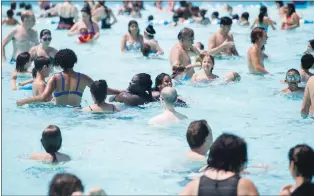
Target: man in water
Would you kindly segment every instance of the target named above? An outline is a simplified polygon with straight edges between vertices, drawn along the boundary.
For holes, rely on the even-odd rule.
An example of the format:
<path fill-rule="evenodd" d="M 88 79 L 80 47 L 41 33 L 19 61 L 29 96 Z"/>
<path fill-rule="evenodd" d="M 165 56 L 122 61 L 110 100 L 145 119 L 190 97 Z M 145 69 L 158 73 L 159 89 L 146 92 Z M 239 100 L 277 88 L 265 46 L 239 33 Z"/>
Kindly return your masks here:
<path fill-rule="evenodd" d="M 301 77 L 299 71 L 295 69 L 291 69 L 287 71 L 285 81 L 288 85 L 288 88 L 285 89 L 280 92 L 285 93 L 294 93 L 299 92 L 303 94 L 304 90 L 304 88 L 298 86 L 298 85 L 301 81 Z"/>
<path fill-rule="evenodd" d="M 251 42 L 254 44 L 248 49 L 247 58 L 248 68 L 250 73 L 253 74 L 268 74 L 268 71 L 265 70 L 264 65 L 264 58 L 262 49 L 265 44 L 266 44 L 267 40 L 267 34 L 264 28 L 260 27 L 256 27 L 252 30 L 251 35 Z"/>
<path fill-rule="evenodd" d="M 314 70 L 314 58 L 312 54 L 304 54 L 301 59 L 301 69 L 300 73 L 301 77 L 301 82 L 307 83 L 307 82 L 311 76 L 313 76 L 314 74 L 309 71 L 309 69 L 313 68 Z"/>
<path fill-rule="evenodd" d="M 312 103 L 314 103 L 314 76 L 312 76 L 308 81 L 306 86 L 305 89 L 303 100 L 301 111 L 301 115 L 304 119 L 305 118 L 309 115 L 310 112 L 314 119 L 314 108 Z"/>
<path fill-rule="evenodd" d="M 36 30 L 32 28 L 35 24 L 36 21 L 34 16 L 31 11 L 25 11 L 21 16 L 22 24 L 19 26 L 13 29 L 2 41 L 2 60 L 6 61 L 5 52 L 5 47 L 12 39 L 13 45 L 13 52 L 11 60 L 11 62 L 14 62 L 19 54 L 23 52 L 28 52 L 32 46 L 39 45 L 38 34 Z"/>
<path fill-rule="evenodd" d="M 235 46 L 233 36 L 231 32 L 230 32 L 232 24 L 232 19 L 228 17 L 222 17 L 220 20 L 220 27 L 219 31 L 213 34 L 208 43 L 208 51 L 211 55 L 216 56 L 226 55 L 229 56 L 233 55 L 238 56 L 238 53 Z"/>

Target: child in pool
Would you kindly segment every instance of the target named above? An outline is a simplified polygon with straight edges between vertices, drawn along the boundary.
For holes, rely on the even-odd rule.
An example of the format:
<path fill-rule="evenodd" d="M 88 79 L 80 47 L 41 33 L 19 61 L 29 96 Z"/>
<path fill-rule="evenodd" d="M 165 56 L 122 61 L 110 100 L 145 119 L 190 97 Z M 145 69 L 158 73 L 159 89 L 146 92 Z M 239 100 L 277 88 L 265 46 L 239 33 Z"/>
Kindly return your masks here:
<path fill-rule="evenodd" d="M 285 81 L 288 85 L 288 88 L 285 89 L 280 92 L 285 93 L 293 93 L 295 92 L 304 93 L 305 88 L 299 87 L 298 84 L 299 83 L 301 82 L 301 77 L 299 71 L 295 69 L 291 69 L 287 71 Z"/>
<path fill-rule="evenodd" d="M 218 76 L 213 74 L 212 72 L 214 68 L 214 58 L 210 55 L 201 55 L 196 61 L 201 63 L 202 67 L 202 70 L 199 72 L 193 74 L 192 79 L 193 82 L 202 82 L 211 81 L 217 78 L 219 78 Z"/>
<path fill-rule="evenodd" d="M 16 61 L 16 68 L 12 71 L 11 76 L 11 82 L 12 90 L 16 90 L 18 89 L 16 83 L 17 77 L 20 76 L 31 76 L 31 72 L 28 71 L 28 68 L 31 66 L 30 55 L 28 52 L 23 52 L 18 55 Z"/>

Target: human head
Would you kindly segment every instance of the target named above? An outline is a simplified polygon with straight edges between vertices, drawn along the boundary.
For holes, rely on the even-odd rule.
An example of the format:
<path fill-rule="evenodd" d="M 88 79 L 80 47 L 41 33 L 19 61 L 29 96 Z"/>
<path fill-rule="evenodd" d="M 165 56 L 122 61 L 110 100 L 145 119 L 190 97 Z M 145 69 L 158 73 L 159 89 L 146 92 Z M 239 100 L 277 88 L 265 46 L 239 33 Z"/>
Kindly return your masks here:
<path fill-rule="evenodd" d="M 25 52 L 21 53 L 17 56 L 16 61 L 16 69 L 19 73 L 19 71 L 24 71 L 26 70 L 31 66 L 30 55 L 28 52 Z"/>
<path fill-rule="evenodd" d="M 307 46 L 309 51 L 314 51 L 314 39 L 310 40 L 309 41 L 308 46 Z"/>
<path fill-rule="evenodd" d="M 232 19 L 229 17 L 225 17 L 227 16 L 220 18 L 220 27 L 224 33 L 229 33 L 229 32 L 231 29 L 232 23 Z"/>
<path fill-rule="evenodd" d="M 145 30 L 144 33 L 145 36 L 151 39 L 153 39 L 155 34 L 156 34 L 156 31 L 155 31 L 153 26 L 152 25 L 148 25 Z"/>
<path fill-rule="evenodd" d="M 12 18 L 14 14 L 13 10 L 9 9 L 11 10 L 7 10 L 7 16 L 8 18 Z"/>
<path fill-rule="evenodd" d="M 160 96 L 161 100 L 163 100 L 166 105 L 168 105 L 173 106 L 177 100 L 177 91 L 172 87 L 164 87 L 161 91 Z"/>
<path fill-rule="evenodd" d="M 176 13 L 174 13 L 172 18 L 173 22 L 177 23 L 179 19 L 179 17 L 178 13 L 174 12 Z"/>
<path fill-rule="evenodd" d="M 259 23 L 261 23 L 262 25 L 264 17 L 268 15 L 267 12 L 267 7 L 265 6 L 261 6 L 260 8 L 260 12 L 258 18 L 259 16 Z"/>
<path fill-rule="evenodd" d="M 151 46 L 149 44 L 145 43 L 143 45 L 142 52 L 143 56 L 148 57 L 150 53 L 151 49 Z"/>
<path fill-rule="evenodd" d="M 152 82 L 151 77 L 149 74 L 143 73 L 138 73 L 140 74 L 136 74 L 132 79 L 129 85 L 128 90 L 129 91 L 133 94 L 135 94 L 139 96 L 147 97 L 148 98 L 152 98 Z"/>
<path fill-rule="evenodd" d="M 25 6 L 25 10 L 32 10 L 32 5 L 30 4 L 26 4 Z"/>
<path fill-rule="evenodd" d="M 100 104 L 104 103 L 107 96 L 107 90 L 108 88 L 106 80 L 101 80 L 97 81 L 94 81 L 91 86 L 90 89 L 90 91 L 92 95 L 94 102 L 99 105 Z"/>
<path fill-rule="evenodd" d="M 194 40 L 194 31 L 191 29 L 186 27 L 184 28 L 179 32 L 178 36 L 177 36 L 179 41 L 183 44 L 184 47 L 191 48 L 193 46 Z"/>
<path fill-rule="evenodd" d="M 197 42 L 195 45 L 195 47 L 199 49 L 200 50 L 204 50 L 204 46 L 201 42 Z"/>
<path fill-rule="evenodd" d="M 211 74 L 214 68 L 214 57 L 210 55 L 200 55 L 199 58 L 196 59 L 196 61 L 201 63 L 202 67 L 206 72 L 207 70 L 210 71 Z"/>
<path fill-rule="evenodd" d="M 257 43 L 261 45 L 265 45 L 268 37 L 267 38 L 267 34 L 264 28 L 260 27 L 255 27 L 251 32 L 250 38 L 251 36 L 251 41 L 253 44 Z"/>
<path fill-rule="evenodd" d="M 295 5 L 291 3 L 288 3 L 286 9 L 286 11 L 287 17 L 293 16 L 291 15 L 296 12 L 295 9 Z"/>
<path fill-rule="evenodd" d="M 211 18 L 214 19 L 219 19 L 219 13 L 216 11 L 212 13 Z"/>
<path fill-rule="evenodd" d="M 247 153 L 247 145 L 245 141 L 241 138 L 235 135 L 226 133 L 224 133 L 218 137 L 211 146 L 210 149 L 208 158 L 207 163 L 210 168 L 218 170 L 231 171 L 231 172 L 240 173 L 244 168 L 248 160 Z"/>
<path fill-rule="evenodd" d="M 155 20 L 154 19 L 153 15 L 149 15 L 148 18 L 148 22 Z"/>
<path fill-rule="evenodd" d="M 313 149 L 309 146 L 305 144 L 299 144 L 290 149 L 288 154 L 289 164 L 290 171 L 293 177 L 303 177 L 311 181 L 313 177 L 314 173 L 314 153 Z"/>
<path fill-rule="evenodd" d="M 225 77 L 224 81 L 227 82 L 234 82 L 239 81 L 241 80 L 241 76 L 236 72 L 229 72 Z"/>
<path fill-rule="evenodd" d="M 92 20 L 91 19 L 91 10 L 89 6 L 85 6 L 81 9 L 82 19 L 86 21 Z"/>
<path fill-rule="evenodd" d="M 301 59 L 301 65 L 302 69 L 307 70 L 308 70 L 314 66 L 314 58 L 312 54 L 304 54 Z"/>
<path fill-rule="evenodd" d="M 47 57 L 41 56 L 40 56 L 36 58 L 34 62 L 34 67 L 32 71 L 33 78 L 36 78 L 37 72 L 42 72 L 42 73 L 44 77 L 48 77 L 50 73 L 51 69 L 50 71 L 50 61 Z"/>
<path fill-rule="evenodd" d="M 66 173 L 59 173 L 55 175 L 51 181 L 49 187 L 49 191 L 48 195 L 53 196 L 68 196 L 75 192 L 84 192 L 84 187 L 80 179 L 76 176 L 72 174 Z"/>
<path fill-rule="evenodd" d="M 232 14 L 233 10 L 232 6 L 231 6 L 227 4 L 224 6 L 228 13 L 231 14 Z"/>
<path fill-rule="evenodd" d="M 75 63 L 77 63 L 77 57 L 75 53 L 70 49 L 62 49 L 58 51 L 55 56 L 55 65 L 60 66 L 64 71 L 68 71 L 68 70 L 73 68 Z"/>
<path fill-rule="evenodd" d="M 280 8 L 283 6 L 284 6 L 283 1 L 275 1 L 277 7 Z"/>
<path fill-rule="evenodd" d="M 247 12 L 243 12 L 241 16 L 241 20 L 249 20 L 249 13 Z"/>
<path fill-rule="evenodd" d="M 62 139 L 61 132 L 58 126 L 54 125 L 49 125 L 42 133 L 41 143 L 47 153 L 54 153 L 58 152 L 61 147 L 62 143 Z"/>
<path fill-rule="evenodd" d="M 16 2 L 14 1 L 13 0 L 10 4 L 10 8 L 11 10 L 15 10 L 16 8 Z"/>
<path fill-rule="evenodd" d="M 199 12 L 200 16 L 204 18 L 207 12 L 207 10 L 205 9 L 200 9 Z"/>
<path fill-rule="evenodd" d="M 286 82 L 290 85 L 296 85 L 296 84 L 301 82 L 301 77 L 299 71 L 295 69 L 289 69 L 286 74 L 285 81 Z"/>
<path fill-rule="evenodd" d="M 169 75 L 165 73 L 162 73 L 158 75 L 155 80 L 155 85 L 154 89 L 155 91 L 159 91 L 160 92 L 163 88 L 168 87 L 172 87 L 172 81 L 170 75 Z"/>
<path fill-rule="evenodd" d="M 19 5 L 19 9 L 21 9 L 25 8 L 25 3 L 24 2 L 20 2 Z"/>
<path fill-rule="evenodd" d="M 238 14 L 234 14 L 232 17 L 233 20 L 239 20 L 239 15 Z"/>
<path fill-rule="evenodd" d="M 47 29 L 43 29 L 40 33 L 39 37 L 40 39 L 40 41 L 43 45 L 48 46 L 49 46 L 52 39 L 51 35 L 51 31 Z"/>
<path fill-rule="evenodd" d="M 186 134 L 186 138 L 189 145 L 191 149 L 196 149 L 201 147 L 205 144 L 206 145 L 206 149 L 209 150 L 210 146 L 212 145 L 213 141 L 212 131 L 206 120 L 195 120 L 190 123 Z"/>
<path fill-rule="evenodd" d="M 21 20 L 23 24 L 26 28 L 31 28 L 35 25 L 36 21 L 35 17 L 31 11 L 26 11 L 22 13 L 21 16 Z"/>
<path fill-rule="evenodd" d="M 131 20 L 128 24 L 128 32 L 131 34 L 135 34 L 139 35 L 139 27 L 137 21 L 133 20 Z"/>

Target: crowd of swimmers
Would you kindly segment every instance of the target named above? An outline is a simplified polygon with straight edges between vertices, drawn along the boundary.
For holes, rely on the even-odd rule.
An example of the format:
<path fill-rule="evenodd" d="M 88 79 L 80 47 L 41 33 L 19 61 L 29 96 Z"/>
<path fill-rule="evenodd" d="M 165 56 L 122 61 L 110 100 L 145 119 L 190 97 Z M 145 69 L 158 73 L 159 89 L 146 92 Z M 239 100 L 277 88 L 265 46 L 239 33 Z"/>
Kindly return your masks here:
<path fill-rule="evenodd" d="M 156 10 L 174 12 L 172 25 L 176 26 L 190 19 L 202 25 L 219 24 L 219 30 L 212 34 L 205 49 L 204 44 L 199 42 L 195 43 L 194 30 L 186 27 L 180 30 L 177 36 L 177 41 L 171 49 L 169 56 L 169 62 L 172 68 L 171 74 L 163 73 L 157 75 L 154 82 L 151 75 L 146 73 L 139 73 L 132 77 L 126 90 L 121 90 L 110 87 L 105 80 L 94 81 L 91 77 L 74 69 L 79 59 L 72 49 L 62 49 L 58 50 L 51 46 L 53 36 L 51 31 L 47 29 L 41 30 L 39 34 L 33 28 L 36 23 L 36 18 L 31 6 L 20 6 L 21 23 L 13 16 L 17 3 L 11 2 L 11 8 L 7 12 L 8 19 L 4 20 L 2 24 L 19 26 L 13 28 L 4 38 L 2 42 L 2 60 L 6 60 L 5 46 L 12 40 L 13 46 L 13 53 L 9 62 L 16 65 L 11 74 L 11 85 L 13 90 L 24 89 L 32 90 L 33 97 L 23 99 L 16 101 L 19 106 L 32 103 L 52 102 L 57 105 L 73 106 L 84 112 L 103 113 L 114 113 L 122 110 L 112 103 L 116 102 L 131 106 L 137 106 L 153 102 L 160 102 L 165 112 L 150 119 L 148 123 L 152 125 L 160 125 L 177 123 L 189 117 L 176 111 L 176 107 L 188 107 L 188 105 L 175 89 L 173 84 L 188 80 L 194 83 L 206 83 L 219 80 L 224 84 L 240 81 L 242 77 L 236 72 L 230 72 L 222 77 L 214 74 L 216 57 L 239 56 L 231 29 L 233 24 L 251 27 L 250 40 L 252 44 L 247 50 L 247 59 L 248 73 L 256 75 L 262 75 L 269 74 L 263 60 L 268 57 L 265 53 L 265 46 L 268 38 L 267 33 L 269 26 L 276 31 L 276 23 L 267 15 L 267 7 L 261 5 L 258 17 L 250 25 L 248 12 L 243 12 L 240 18 L 234 13 L 231 6 L 225 5 L 228 16 L 219 17 L 219 12 L 213 12 L 210 19 L 205 16 L 207 11 L 195 6 L 190 2 L 181 1 L 178 9 L 174 9 L 174 1 L 169 1 L 165 10 L 161 5 L 161 1 L 155 1 Z M 223 195 L 258 195 L 257 188 L 251 180 L 241 177 L 248 162 L 246 143 L 244 139 L 232 134 L 224 133 L 214 141 L 211 128 L 204 119 L 192 122 L 188 128 L 187 135 L 187 141 L 191 149 L 187 154 L 187 160 L 207 161 L 207 167 L 201 171 L 202 176 L 189 183 L 182 191 L 181 195 L 210 195 L 219 192 Z M 39 1 L 39 6 L 43 12 L 39 17 L 59 16 L 58 30 L 67 30 L 67 36 L 83 36 L 88 35 L 89 39 L 81 37 L 80 42 L 94 42 L 99 38 L 101 29 L 109 29 L 117 20 L 112 10 L 106 6 L 104 1 L 86 1 L 79 16 L 78 9 L 68 0 L 54 5 L 48 4 L 43 1 Z M 300 60 L 300 69 L 289 69 L 281 82 L 289 86 L 280 92 L 304 94 L 301 112 L 303 118 L 314 115 L 314 75 L 310 70 L 314 68 L 314 40 L 309 40 L 306 50 Z M 292 177 L 296 180 L 296 185 L 287 185 L 281 190 L 280 195 L 295 195 L 314 194 L 313 185 L 311 181 L 314 174 L 314 153 L 312 148 L 304 143 L 289 149 L 289 167 Z M 165 55 L 160 43 L 155 38 L 156 33 L 153 23 L 149 23 L 142 36 L 137 20 L 131 20 L 128 25 L 128 31 L 122 36 L 121 47 L 121 52 L 138 52 L 147 57 L 154 55 Z M 43 131 L 41 142 L 46 153 L 31 154 L 31 159 L 57 163 L 72 160 L 68 155 L 58 152 L 62 143 L 61 131 L 56 125 L 50 125 Z M 57 174 L 51 181 L 49 195 L 81 195 L 84 191 L 84 187 L 79 179 L 71 174 Z M 278 0 L 278 13 L 282 17 L 281 30 L 297 29 L 300 25 L 300 14 L 296 13 L 294 4 L 288 4 L 284 6 L 282 2 Z M 144 9 L 143 2 L 137 1 L 133 2 L 125 1 L 117 14 L 125 14 L 135 18 L 141 17 L 140 10 Z M 94 104 L 81 108 L 82 97 L 86 87 L 89 87 Z M 95 188 L 90 191 L 90 195 L 106 195 L 101 188 Z M 106 100 L 108 95 L 112 95 L 107 104 Z M 196 56 L 196 61 L 192 61 L 191 56 Z M 153 16 L 149 16 L 149 21 L 153 21 Z M 298 86 L 302 82 L 304 87 Z M 194 70 L 199 67 L 199 71 Z"/>

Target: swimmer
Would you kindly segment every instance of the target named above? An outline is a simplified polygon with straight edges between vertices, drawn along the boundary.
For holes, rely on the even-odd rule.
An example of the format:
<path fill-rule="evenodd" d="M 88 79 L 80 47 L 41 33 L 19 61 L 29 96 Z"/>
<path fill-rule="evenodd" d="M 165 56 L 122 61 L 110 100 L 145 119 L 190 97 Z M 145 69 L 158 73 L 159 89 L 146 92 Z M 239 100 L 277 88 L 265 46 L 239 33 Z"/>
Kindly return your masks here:
<path fill-rule="evenodd" d="M 84 107 L 82 110 L 82 111 L 87 112 L 95 112 L 99 113 L 106 112 L 118 112 L 120 111 L 117 107 L 112 104 L 107 104 L 105 100 L 106 100 L 108 87 L 107 84 L 108 83 L 104 80 L 100 80 L 98 81 L 94 81 L 91 86 L 90 88 L 91 94 L 95 104 L 91 105 L 92 106 Z"/>
<path fill-rule="evenodd" d="M 300 73 L 301 77 L 301 82 L 307 83 L 307 81 L 308 81 L 310 77 L 314 75 L 314 73 L 312 73 L 308 70 L 312 68 L 314 68 L 314 58 L 312 54 L 306 54 L 302 56 L 301 61 L 301 69 Z"/>
<path fill-rule="evenodd" d="M 281 29 L 283 30 L 294 29 L 300 27 L 300 19 L 298 15 L 295 10 L 295 5 L 289 2 L 285 8 L 285 10 L 286 14 L 283 23 L 282 21 Z"/>
<path fill-rule="evenodd" d="M 233 55 L 237 56 L 239 55 L 237 51 L 234 43 L 234 39 L 232 34 L 230 31 L 232 25 L 232 21 L 231 18 L 227 17 L 222 17 L 220 20 L 220 27 L 219 31 L 213 34 L 209 40 L 208 45 L 208 50 L 211 55 L 216 56 L 226 55 L 230 56 Z"/>
<path fill-rule="evenodd" d="M 205 17 L 205 16 L 207 12 L 208 11 L 204 9 L 200 9 L 202 10 L 199 10 L 199 17 L 193 17 L 194 21 L 199 24 L 206 25 L 210 24 L 211 22 L 208 17 Z"/>
<path fill-rule="evenodd" d="M 264 60 L 262 48 L 267 42 L 267 34 L 264 28 L 260 27 L 256 27 L 252 30 L 251 35 L 251 41 L 253 44 L 248 50 L 247 57 L 247 61 L 248 65 L 249 73 L 254 74 L 268 74 L 268 72 L 264 67 Z"/>
<path fill-rule="evenodd" d="M 136 5 L 136 1 L 134 2 L 132 2 L 132 4 L 130 14 L 133 18 L 141 18 L 142 16 L 141 11 L 140 13 L 140 8 Z"/>
<path fill-rule="evenodd" d="M 280 18 L 283 19 L 285 14 L 285 7 L 283 1 L 275 1 L 277 8 L 278 9 Z"/>
<path fill-rule="evenodd" d="M 228 13 L 230 17 L 233 15 L 232 12 L 233 14 L 233 10 L 232 6 L 228 5 L 230 4 L 226 4 L 225 3 L 224 8 Z"/>
<path fill-rule="evenodd" d="M 46 152 L 44 153 L 33 153 L 30 158 L 32 160 L 36 160 L 48 162 L 53 163 L 67 162 L 71 160 L 71 158 L 67 155 L 63 153 L 58 152 L 60 149 L 62 145 L 62 137 L 61 132 L 58 126 L 54 125 L 50 125 L 43 131 L 41 141 L 42 145 Z"/>
<path fill-rule="evenodd" d="M 308 43 L 306 51 L 303 53 L 310 53 L 314 54 L 314 38 L 313 40 L 309 40 L 309 43 Z"/>
<path fill-rule="evenodd" d="M 117 24 L 117 19 L 114 14 L 112 10 L 106 6 L 105 5 L 105 1 L 98 1 L 99 7 L 95 9 L 92 10 L 92 15 L 93 19 L 95 22 L 99 22 L 101 19 L 101 29 L 110 29 L 116 22 Z M 112 17 L 113 21 L 111 23 L 111 19 Z"/>
<path fill-rule="evenodd" d="M 49 188 L 48 195 L 53 196 L 70 196 L 74 193 L 76 193 L 77 194 L 79 192 L 83 193 L 84 192 L 84 188 L 83 184 L 80 179 L 76 176 L 72 174 L 66 173 L 57 173 L 59 174 L 55 174 L 55 175 L 49 184 Z"/>
<path fill-rule="evenodd" d="M 18 89 L 16 85 L 16 81 L 18 76 L 22 74 L 25 75 L 31 75 L 31 72 L 28 71 L 31 65 L 30 54 L 27 52 L 22 52 L 24 53 L 20 53 L 17 57 L 16 64 L 16 68 L 12 71 L 11 76 L 11 82 L 12 90 L 16 90 Z"/>
<path fill-rule="evenodd" d="M 206 157 L 209 150 L 213 142 L 213 138 L 212 131 L 206 120 L 198 120 L 196 121 L 192 121 L 189 125 L 188 130 L 187 128 L 186 138 L 190 148 L 186 155 L 188 160 L 191 161 L 199 161 L 206 162 Z"/>
<path fill-rule="evenodd" d="M 154 5 L 157 11 L 163 11 L 162 2 L 163 1 L 155 1 Z"/>
<path fill-rule="evenodd" d="M 268 31 L 268 27 L 271 26 L 273 30 L 277 30 L 276 29 L 272 20 L 268 17 L 267 8 L 266 6 L 261 6 L 260 8 L 260 12 L 258 18 L 256 18 L 256 19 L 252 25 L 251 28 L 252 30 L 254 27 L 255 26 L 264 28 L 266 32 Z"/>
<path fill-rule="evenodd" d="M 301 116 L 304 118 L 308 117 L 308 116 L 310 112 L 312 116 L 314 119 L 314 104 L 313 106 L 314 100 L 314 76 L 312 76 L 308 81 L 306 86 L 305 89 L 302 106 L 301 111 Z"/>
<path fill-rule="evenodd" d="M 137 21 L 133 20 L 131 20 L 128 25 L 128 33 L 123 36 L 122 39 L 121 46 L 121 50 L 122 52 L 131 51 L 142 51 L 144 42 L 143 36 L 140 33 L 139 27 Z"/>
<path fill-rule="evenodd" d="M 211 16 L 212 22 L 214 24 L 218 24 L 218 23 L 220 19 L 219 18 L 219 14 L 216 10 L 215 12 L 213 12 Z"/>
<path fill-rule="evenodd" d="M 145 43 L 143 45 L 142 52 L 143 56 L 148 57 L 153 53 L 151 53 L 151 46 L 149 44 Z M 153 54 L 156 55 L 154 52 Z"/>
<path fill-rule="evenodd" d="M 281 190 L 279 195 L 282 196 L 297 196 L 314 195 L 314 184 L 312 181 L 314 175 L 314 171 L 313 167 L 314 163 L 314 152 L 312 148 L 308 145 L 304 144 L 299 144 L 290 149 L 288 155 L 289 163 L 289 167 L 290 173 L 293 178 L 295 182 L 295 185 L 285 185 Z"/>
<path fill-rule="evenodd" d="M 200 72 L 194 73 L 191 80 L 194 82 L 206 82 L 211 81 L 217 78 L 219 78 L 218 76 L 212 73 L 212 72 L 214 68 L 214 57 L 210 55 L 202 55 L 196 60 L 201 63 L 202 69 Z"/>
<path fill-rule="evenodd" d="M 162 89 L 160 97 L 161 98 L 162 106 L 163 106 L 165 110 L 164 113 L 161 114 L 156 116 L 149 120 L 148 124 L 152 125 L 163 124 L 169 124 L 176 123 L 180 121 L 188 118 L 188 117 L 176 111 L 174 105 L 177 100 L 177 92 L 174 88 L 170 87 L 166 87 Z"/>
<path fill-rule="evenodd" d="M 229 74 L 228 72 L 224 78 L 224 82 L 228 83 L 229 82 L 234 82 L 239 81 L 241 80 L 241 76 L 236 72 L 229 72 Z"/>
<path fill-rule="evenodd" d="M 2 60 L 6 60 L 5 53 L 5 47 L 11 40 L 13 44 L 13 52 L 11 60 L 11 62 L 14 62 L 19 54 L 23 52 L 28 52 L 32 46 L 40 44 L 39 43 L 38 38 L 38 34 L 36 30 L 32 28 L 35 24 L 36 20 L 35 21 L 35 16 L 29 11 L 25 11 L 21 16 L 22 23 L 20 26 L 13 28 L 13 29 L 2 41 Z"/>
<path fill-rule="evenodd" d="M 158 41 L 154 39 L 154 37 L 156 33 L 156 32 L 153 27 L 152 25 L 148 25 L 144 32 L 144 43 L 149 44 L 151 48 L 150 52 L 148 53 L 152 53 L 155 54 L 160 55 L 164 54 L 164 52 L 159 45 Z"/>
<path fill-rule="evenodd" d="M 14 13 L 12 10 L 8 10 L 7 13 L 7 19 L 1 21 L 2 26 L 4 24 L 8 25 L 13 26 L 17 24 L 21 24 L 13 17 Z"/>
<path fill-rule="evenodd" d="M 249 26 L 250 25 L 249 18 L 249 13 L 247 12 L 243 12 L 240 18 L 240 22 L 239 25 L 242 26 Z"/>
<path fill-rule="evenodd" d="M 239 15 L 238 14 L 234 14 L 233 16 L 232 14 L 232 19 L 233 23 L 234 23 L 238 24 L 239 22 Z"/>
<path fill-rule="evenodd" d="M 297 86 L 299 85 L 297 84 L 301 82 L 301 77 L 299 71 L 295 69 L 291 69 L 287 71 L 285 81 L 288 85 L 288 88 L 285 89 L 280 92 L 285 93 L 296 93 L 298 92 L 303 94 L 305 89 L 301 87 Z"/>
<path fill-rule="evenodd" d="M 153 15 L 149 15 L 148 18 L 148 22 L 149 24 L 153 22 L 154 18 L 154 16 Z"/>

